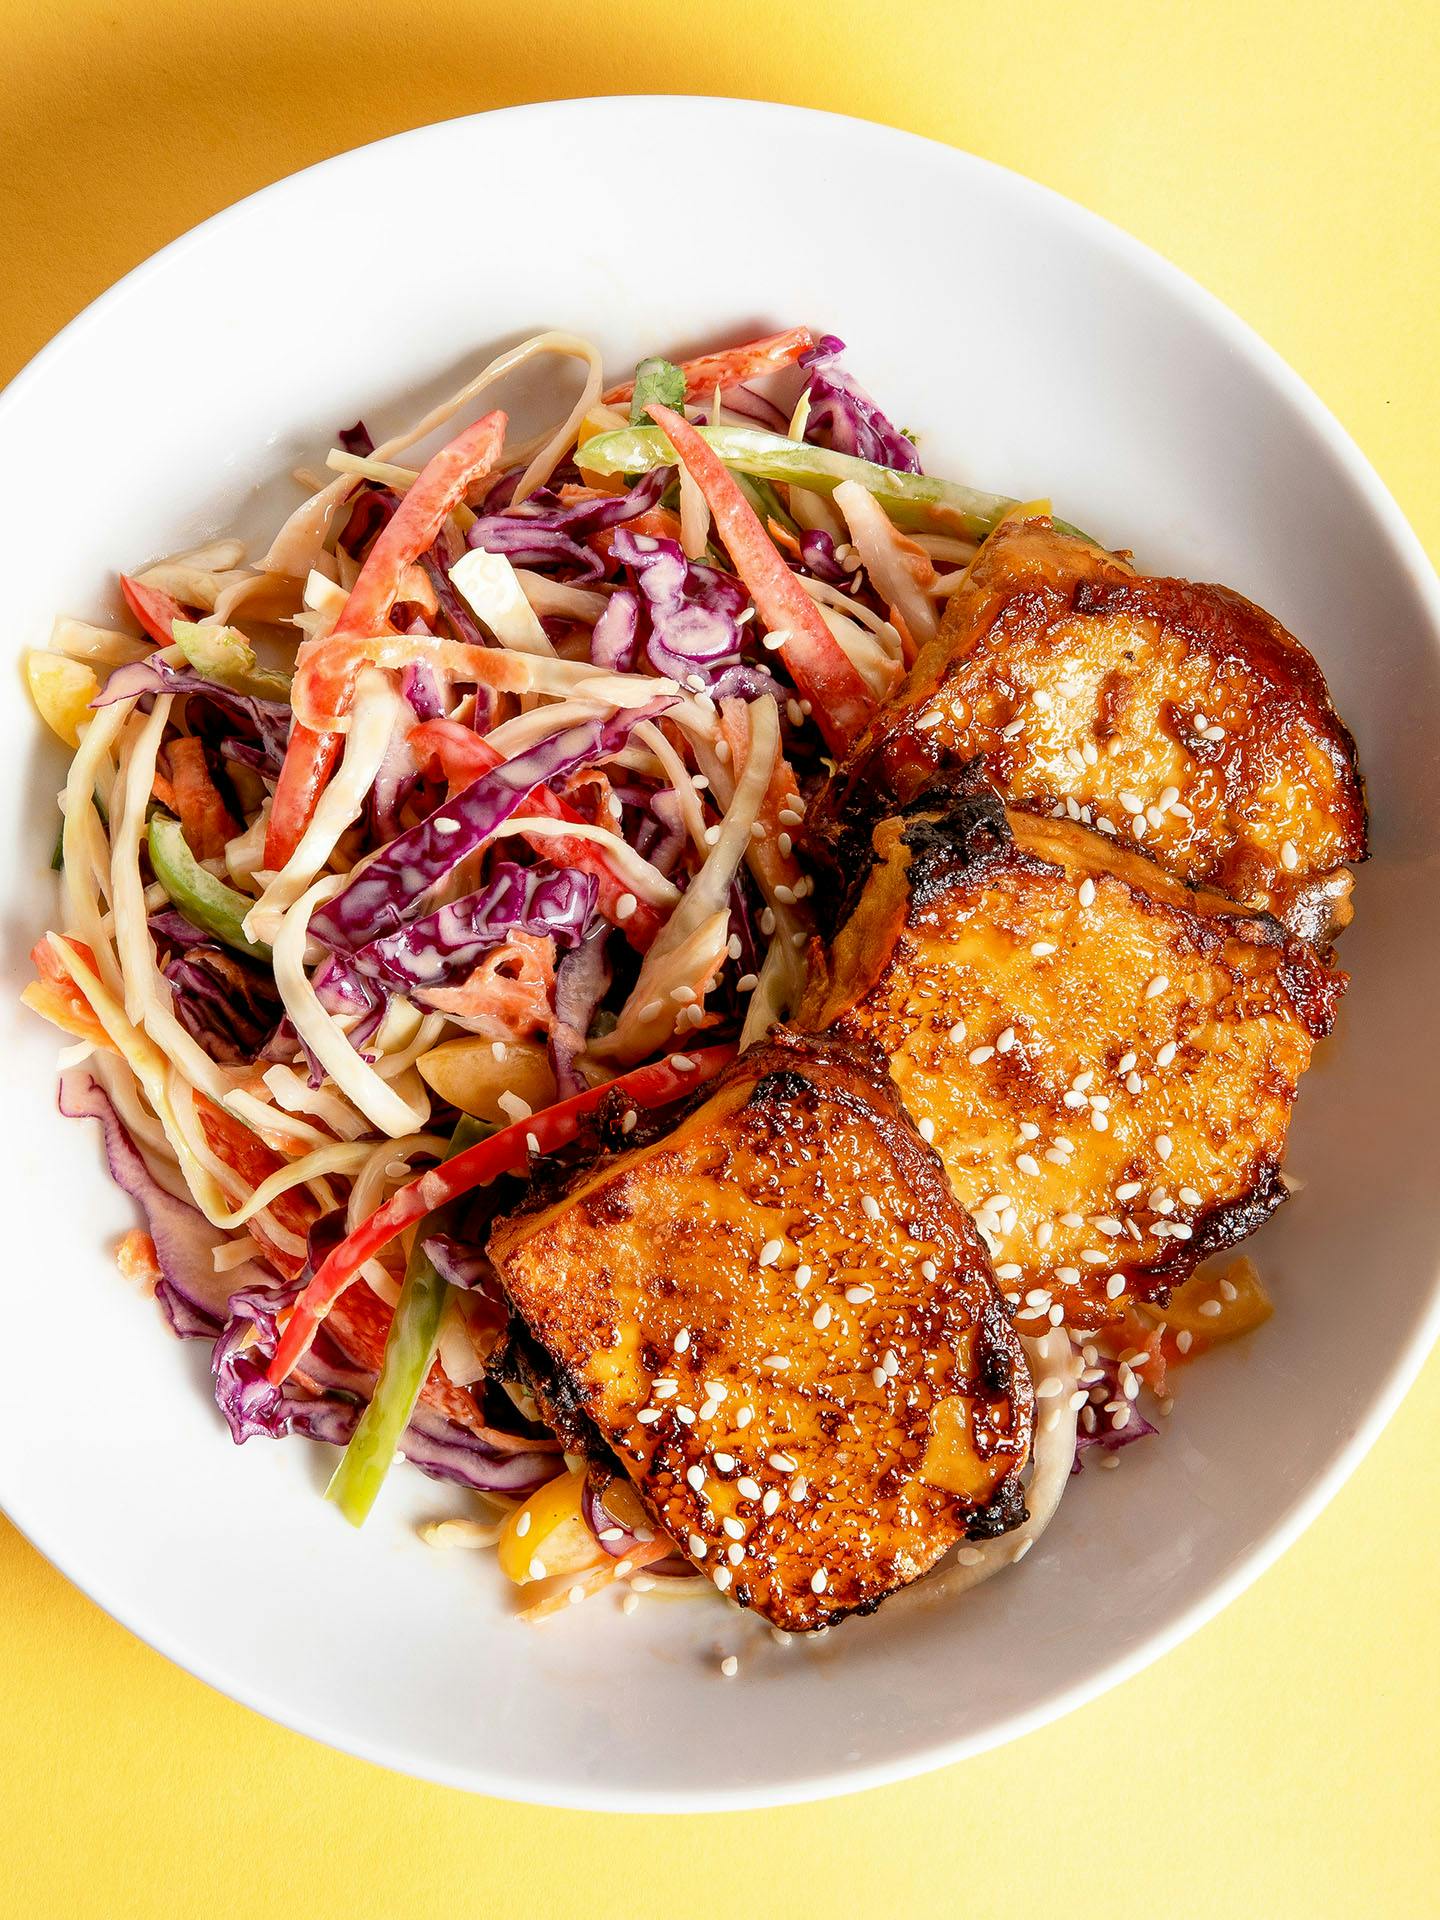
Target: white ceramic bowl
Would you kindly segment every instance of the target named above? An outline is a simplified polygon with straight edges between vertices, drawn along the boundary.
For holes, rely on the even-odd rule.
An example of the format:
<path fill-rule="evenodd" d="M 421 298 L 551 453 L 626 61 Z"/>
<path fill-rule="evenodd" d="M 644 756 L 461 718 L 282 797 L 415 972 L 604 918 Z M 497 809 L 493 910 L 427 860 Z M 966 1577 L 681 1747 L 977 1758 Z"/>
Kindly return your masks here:
<path fill-rule="evenodd" d="M 1440 591 L 1416 541 L 1364 459 L 1301 382 L 1215 301 L 1130 239 L 1048 192 L 965 154 L 872 125 L 756 103 L 651 98 L 538 105 L 428 128 L 325 162 L 213 219 L 139 268 L 65 330 L 0 401 L 0 523 L 7 539 L 7 649 L 45 642 L 52 613 L 114 607 L 114 571 L 236 523 L 260 533 L 294 496 L 283 476 L 358 414 L 386 429 L 455 382 L 485 348 L 549 324 L 592 333 L 619 374 L 643 351 L 720 343 L 803 318 L 846 337 L 852 366 L 899 420 L 920 430 L 932 470 L 1020 496 L 1052 495 L 1066 514 L 1155 569 L 1230 583 L 1270 608 L 1316 652 L 1360 744 L 1373 806 L 1374 849 L 1342 956 L 1354 979 L 1334 1040 L 1302 1090 L 1290 1165 L 1308 1183 L 1255 1246 L 1280 1311 L 1259 1334 L 1196 1367 L 1164 1435 L 1076 1483 L 1049 1533 L 1021 1567 L 951 1606 L 908 1596 L 812 1645 L 781 1646 L 718 1600 L 590 1604 L 535 1633 L 512 1622 L 499 1575 L 483 1556 L 433 1554 L 413 1536 L 414 1520 L 454 1504 L 442 1489 L 402 1473 L 359 1535 L 319 1499 L 328 1459 L 304 1444 L 233 1446 L 207 1395 L 203 1350 L 180 1347 L 114 1273 L 109 1249 L 132 1215 L 104 1178 L 93 1132 L 55 1115 L 53 1035 L 15 1006 L 32 938 L 52 919 L 51 845 L 61 764 L 17 695 L 4 706 L 0 817 L 4 821 L 7 1257 L 0 1270 L 0 1498 L 20 1528 L 106 1609 L 190 1671 L 288 1725 L 411 1773 L 519 1799 L 610 1808 L 733 1807 L 845 1791 L 958 1758 L 1056 1716 L 1169 1648 L 1253 1578 L 1321 1508 L 1393 1409 L 1436 1332 L 1440 1221 L 1433 1202 L 1440 856 L 1433 824 L 1440 742 Z M 635 194 L 595 172 L 619 122 L 663 163 L 659 180 Z M 806 187 L 806 218 L 776 212 L 775 179 Z M 739 1679 L 718 1678 L 717 1654 L 740 1653 Z"/>

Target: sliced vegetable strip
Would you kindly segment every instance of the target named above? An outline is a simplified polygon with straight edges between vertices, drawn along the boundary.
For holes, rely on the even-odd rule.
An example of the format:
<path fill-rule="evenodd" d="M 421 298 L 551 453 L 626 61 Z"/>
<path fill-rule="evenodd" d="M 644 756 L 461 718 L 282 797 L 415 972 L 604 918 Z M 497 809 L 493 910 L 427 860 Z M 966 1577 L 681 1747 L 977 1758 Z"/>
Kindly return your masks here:
<path fill-rule="evenodd" d="M 441 1232 L 444 1222 L 432 1216 L 415 1238 L 392 1319 L 375 1388 L 325 1492 L 349 1522 L 358 1528 L 369 1515 L 430 1371 L 449 1289 L 423 1248 L 427 1232 Z M 483 1140 L 486 1130 L 475 1121 L 464 1117 L 457 1126 L 446 1156 L 447 1161 Z"/>
<path fill-rule="evenodd" d="M 495 411 L 484 416 L 438 452 L 424 467 L 373 544 L 332 633 L 325 640 L 300 646 L 292 692 L 296 721 L 273 806 L 266 842 L 267 865 L 278 871 L 297 847 L 340 752 L 332 723 L 345 715 L 367 653 L 357 642 L 382 636 L 408 569 L 433 545 L 447 518 L 471 484 L 489 472 L 502 449 L 507 421 L 504 412 Z M 373 665 L 393 664 L 376 654 Z"/>
<path fill-rule="evenodd" d="M 599 883 L 598 909 L 608 920 L 622 928 L 629 943 L 640 953 L 649 949 L 665 921 L 655 908 L 632 893 L 625 876 L 618 871 L 603 848 L 585 840 L 549 836 L 531 843 L 553 864 L 593 874 Z M 408 734 L 409 743 L 420 760 L 433 753 L 453 787 L 464 787 L 502 762 L 501 754 L 473 731 L 447 718 L 441 717 L 421 723 Z M 535 787 L 522 803 L 523 809 L 584 825 L 581 815 L 545 785 Z"/>
<path fill-rule="evenodd" d="M 700 356 L 681 364 L 679 370 L 684 375 L 686 399 L 710 399 L 717 387 L 723 390 L 757 379 L 795 363 L 816 344 L 812 331 L 805 327 L 798 327 L 728 349 Z M 633 378 L 605 392 L 602 403 L 614 406 L 623 404 L 633 398 L 636 384 Z"/>
<path fill-rule="evenodd" d="M 585 1117 L 614 1091 L 622 1095 L 638 1109 L 668 1104 L 718 1072 L 735 1050 L 728 1045 L 668 1056 L 518 1121 L 405 1185 L 331 1252 L 297 1300 L 267 1373 L 272 1385 L 283 1382 L 310 1345 L 329 1310 L 364 1265 L 416 1221 L 503 1174 L 524 1172 L 533 1153 L 547 1154 L 573 1141 Z"/>
<path fill-rule="evenodd" d="M 780 654 L 795 684 L 810 703 L 817 724 L 832 751 L 842 751 L 866 723 L 875 703 L 868 687 L 835 640 L 813 600 L 796 579 L 716 451 L 678 413 L 657 403 L 649 409 L 706 498 L 719 534 L 764 623 L 774 636 L 786 635 Z"/>
<path fill-rule="evenodd" d="M 142 583 L 122 573 L 120 583 L 123 595 L 132 613 L 147 634 L 164 648 L 172 645 L 172 630 L 174 621 L 188 622 L 189 617 L 186 608 L 173 596 L 162 589 Z"/>
<path fill-rule="evenodd" d="M 333 731 L 314 731 L 297 720 L 293 725 L 266 829 L 265 867 L 277 872 L 286 865 L 300 842 L 343 749 L 343 735 Z"/>
<path fill-rule="evenodd" d="M 188 845 L 198 860 L 222 858 L 227 844 L 239 830 L 210 774 L 204 744 L 197 736 L 187 735 L 171 741 L 168 750 L 171 789 Z"/>
<path fill-rule="evenodd" d="M 243 930 L 244 919 L 255 903 L 251 898 L 230 887 L 199 864 L 179 821 L 158 812 L 148 824 L 148 842 L 153 872 L 174 906 L 195 926 L 236 951 L 253 958 L 269 960 L 270 948 L 248 940 Z"/>
<path fill-rule="evenodd" d="M 933 476 L 899 471 L 757 428 L 726 426 L 694 429 L 725 465 L 749 476 L 826 495 L 851 478 L 877 498 L 898 526 L 959 534 L 968 539 L 983 539 L 1015 501 L 1009 497 L 988 494 Z M 674 462 L 665 436 L 654 429 L 629 427 L 594 436 L 577 450 L 577 461 L 588 473 L 637 475 Z"/>

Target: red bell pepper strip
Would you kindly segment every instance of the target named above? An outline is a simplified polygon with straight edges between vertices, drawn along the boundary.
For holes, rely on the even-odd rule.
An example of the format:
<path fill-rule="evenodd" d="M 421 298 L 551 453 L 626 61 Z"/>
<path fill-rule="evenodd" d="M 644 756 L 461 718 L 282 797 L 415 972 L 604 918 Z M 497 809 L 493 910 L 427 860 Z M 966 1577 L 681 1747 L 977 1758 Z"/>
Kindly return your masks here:
<path fill-rule="evenodd" d="M 876 703 L 866 683 L 837 642 L 812 599 L 788 567 L 734 479 L 716 453 L 679 414 L 657 402 L 648 409 L 707 500 L 718 533 L 769 631 L 787 636 L 779 653 L 800 694 L 809 701 L 815 720 L 832 752 L 841 752 L 863 727 Z"/>
<path fill-rule="evenodd" d="M 343 735 L 335 732 L 317 732 L 295 720 L 292 727 L 267 823 L 264 855 L 266 868 L 276 872 L 285 866 L 301 840 L 343 748 Z"/>
<path fill-rule="evenodd" d="M 132 613 L 147 634 L 163 647 L 174 645 L 172 623 L 176 620 L 188 623 L 191 613 L 168 592 L 140 582 L 121 573 L 120 582 L 123 595 Z"/>
<path fill-rule="evenodd" d="M 612 863 L 604 847 L 593 841 L 545 836 L 534 840 L 536 851 L 553 864 L 593 874 L 599 883 L 598 905 L 602 914 L 622 931 L 636 951 L 648 951 L 664 924 L 664 918 L 652 905 L 635 897 L 625 877 Z M 452 786 L 464 787 L 502 762 L 501 754 L 471 730 L 443 716 L 424 722 L 411 730 L 407 738 L 418 759 L 435 755 Z M 535 788 L 522 804 L 522 810 L 583 824 L 581 814 L 543 785 Z M 634 904 L 628 913 L 621 910 L 620 902 L 628 897 Z"/>
<path fill-rule="evenodd" d="M 471 485 L 491 469 L 503 446 L 507 417 L 499 410 L 483 416 L 430 459 L 374 541 L 332 633 L 325 640 L 301 645 L 291 695 L 296 717 L 267 827 L 266 862 L 271 869 L 282 868 L 300 841 L 339 756 L 342 742 L 337 732 L 309 725 L 306 716 L 339 718 L 348 709 L 356 676 L 366 660 L 360 641 L 387 633 L 390 614 L 409 569 L 435 542 L 448 516 Z M 327 710 L 319 689 L 328 679 L 331 704 Z"/>
<path fill-rule="evenodd" d="M 681 363 L 681 371 L 685 377 L 687 401 L 712 397 L 717 385 L 722 391 L 792 365 L 814 346 L 814 336 L 808 328 L 800 327 Z M 634 379 L 606 391 L 602 397 L 605 405 L 619 405 L 633 398 Z"/>
<path fill-rule="evenodd" d="M 273 1385 L 284 1381 L 309 1347 L 326 1315 L 365 1264 L 420 1218 L 504 1174 L 523 1172 L 529 1164 L 532 1137 L 539 1153 L 551 1153 L 575 1139 L 583 1119 L 615 1090 L 639 1109 L 668 1104 L 714 1075 L 735 1053 L 731 1044 L 671 1055 L 514 1122 L 404 1186 L 333 1249 L 295 1303 L 266 1375 Z"/>

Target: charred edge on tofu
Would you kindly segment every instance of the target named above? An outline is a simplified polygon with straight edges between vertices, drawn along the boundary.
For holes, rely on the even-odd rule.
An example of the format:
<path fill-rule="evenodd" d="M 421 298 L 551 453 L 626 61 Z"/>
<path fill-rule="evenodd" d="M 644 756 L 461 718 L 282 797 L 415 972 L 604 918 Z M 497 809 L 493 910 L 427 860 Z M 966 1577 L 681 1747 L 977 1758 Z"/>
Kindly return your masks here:
<path fill-rule="evenodd" d="M 1301 1024 L 1316 1041 L 1329 1035 L 1348 976 L 1319 958 L 1314 949 L 1267 911 L 1237 907 L 1215 894 L 1186 888 L 1139 851 L 1106 848 L 1105 878 L 1120 882 L 1140 904 L 1188 912 L 1194 949 L 1203 957 L 1215 958 L 1231 940 L 1280 952 L 1278 976 Z M 1003 867 L 1034 874 L 1054 869 L 1054 863 L 1018 844 L 1002 803 L 993 793 L 974 794 L 947 782 L 919 796 L 896 815 L 909 821 L 901 837 L 911 857 L 907 873 L 911 909 L 923 910 L 950 892 Z M 1154 884 L 1154 896 L 1122 869 L 1128 866 Z"/>
<path fill-rule="evenodd" d="M 994 646 L 994 628 L 1002 622 L 1021 629 L 1045 626 L 1074 615 L 1098 621 L 1134 612 L 1212 659 L 1217 676 L 1236 661 L 1268 689 L 1254 737 L 1283 732 L 1298 718 L 1333 770 L 1336 813 L 1345 840 L 1340 865 L 1272 880 L 1289 930 L 1323 951 L 1350 920 L 1351 866 L 1368 858 L 1368 803 L 1356 742 L 1333 704 L 1323 672 L 1309 651 L 1267 611 L 1227 587 L 1135 572 L 1126 552 L 1111 552 L 1054 531 L 1047 519 L 999 530 L 973 564 L 982 580 L 986 562 L 1014 536 L 1038 528 L 1051 534 L 1058 571 L 1033 578 L 1002 576 L 976 589 L 988 602 L 966 644 L 955 651 L 953 630 L 970 616 L 965 587 L 951 601 L 940 631 L 850 750 L 811 810 L 804 831 L 804 853 L 843 891 L 879 817 L 897 812 L 916 791 L 943 777 L 973 792 L 990 791 L 1042 817 L 1048 810 L 1039 800 L 1009 794 L 1005 759 L 992 748 L 961 762 L 919 723 L 933 700 L 975 653 Z M 1101 706 L 1112 718 L 1097 731 L 1102 740 L 1120 729 L 1111 712 L 1123 706 L 1126 675 L 1110 674 Z M 1186 732 L 1186 748 L 1201 765 L 1219 763 L 1228 750 Z M 1183 877 L 1196 885 L 1224 882 L 1199 869 Z M 1099 570 L 1070 577 L 1065 567 L 1083 563 Z M 1168 722 L 1179 738 L 1184 722 L 1172 707 Z"/>
<path fill-rule="evenodd" d="M 899 1098 L 883 1050 L 869 1040 L 777 1030 L 748 1055 L 733 1062 L 720 1077 L 671 1110 L 653 1131 L 658 1138 L 739 1080 L 753 1082 L 736 1113 L 753 1112 L 783 1132 L 789 1109 L 823 1103 L 876 1125 L 920 1211 L 957 1213 L 973 1238 L 968 1219 L 957 1207 L 941 1158 L 919 1132 Z M 535 1337 L 513 1305 L 511 1325 L 494 1363 L 499 1374 L 526 1387 L 567 1450 L 629 1480 L 659 1530 L 668 1531 L 665 1515 L 643 1478 L 633 1479 L 589 1411 L 590 1388 L 565 1360 Z M 972 1378 L 993 1399 L 1009 1398 L 1024 1364 L 1011 1323 L 1013 1315 L 993 1281 L 982 1244 L 968 1248 L 984 1296 L 975 1303 L 972 1327 Z M 969 1541 L 994 1539 L 1028 1520 L 1022 1481 L 1023 1459 L 977 1505 L 956 1497 L 952 1521 Z M 555 1205 L 570 1190 L 588 1183 L 606 1161 L 620 1161 L 637 1149 L 636 1130 L 606 1144 L 598 1136 L 584 1165 L 571 1163 L 543 1196 L 531 1195 L 507 1217 L 509 1221 Z M 812 1623 L 793 1622 L 796 1631 L 875 1611 L 892 1588 L 839 1607 L 831 1603 Z M 743 1608 L 756 1599 L 747 1581 L 738 1575 L 728 1597 Z M 661 1441 L 646 1472 L 664 1471 L 667 1442 Z M 812 1064 L 837 1077 L 821 1080 L 805 1070 Z M 646 1363 L 658 1366 L 660 1356 L 652 1353 Z"/>

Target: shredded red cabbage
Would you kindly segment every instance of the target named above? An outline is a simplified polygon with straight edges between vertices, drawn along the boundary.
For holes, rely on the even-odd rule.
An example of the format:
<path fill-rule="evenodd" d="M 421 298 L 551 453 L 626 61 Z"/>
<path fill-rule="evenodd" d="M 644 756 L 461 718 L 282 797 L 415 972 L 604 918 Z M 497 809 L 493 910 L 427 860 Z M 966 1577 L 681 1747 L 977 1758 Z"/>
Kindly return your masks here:
<path fill-rule="evenodd" d="M 351 1365 L 323 1336 L 304 1358 L 304 1384 L 295 1375 L 277 1388 L 264 1375 L 278 1339 L 278 1315 L 298 1297 L 299 1285 L 286 1288 L 248 1288 L 232 1296 L 230 1316 L 215 1346 L 212 1362 L 216 1400 L 238 1445 L 258 1436 L 279 1438 L 294 1432 L 338 1447 L 347 1444 L 374 1386 L 374 1374 Z M 525 1494 L 555 1475 L 554 1451 L 496 1444 L 509 1436 L 481 1437 L 423 1405 L 417 1406 L 399 1445 L 403 1456 L 431 1477 L 483 1491 Z"/>
<path fill-rule="evenodd" d="M 921 469 L 916 446 L 900 432 L 839 362 L 845 343 L 833 335 L 824 335 L 798 363 L 808 371 L 811 406 L 805 428 L 805 440 L 896 470 L 919 473 Z"/>
<path fill-rule="evenodd" d="M 84 1068 L 71 1068 L 60 1077 L 59 1109 L 68 1118 L 96 1118 L 101 1124 L 105 1153 L 111 1177 L 142 1208 L 162 1274 L 154 1293 L 174 1332 L 181 1338 L 216 1338 L 226 1317 L 228 1297 L 233 1290 L 266 1284 L 265 1269 L 250 1261 L 222 1275 L 214 1272 L 213 1249 L 227 1237 L 222 1230 L 212 1226 L 196 1208 L 168 1193 L 153 1177 L 98 1079 Z"/>
<path fill-rule="evenodd" d="M 398 992 L 432 990 L 469 976 L 486 952 L 517 931 L 553 938 L 559 946 L 573 947 L 581 938 L 595 907 L 599 884 L 594 875 L 576 870 L 499 862 L 484 887 L 364 946 L 355 953 L 352 964 L 359 972 Z"/>
<path fill-rule="evenodd" d="M 192 701 L 200 699 L 255 734 L 261 757 L 260 770 L 278 777 L 293 717 L 289 705 L 241 694 L 188 668 L 178 669 L 152 656 L 148 659 L 126 664 L 113 671 L 91 706 L 98 709 L 122 699 L 164 693 L 189 695 Z"/>
<path fill-rule="evenodd" d="M 174 1009 L 182 1025 L 213 1060 L 222 1065 L 245 1063 L 257 1057 L 284 1017 L 283 1005 L 270 972 L 215 946 L 191 946 L 168 958 L 162 970 L 171 985 Z"/>
<path fill-rule="evenodd" d="M 479 849 L 522 804 L 532 790 L 596 761 L 620 746 L 638 720 L 652 716 L 670 703 L 662 700 L 644 709 L 632 709 L 561 731 L 487 772 L 415 827 L 400 835 L 360 870 L 343 891 L 314 915 L 310 927 L 316 938 L 341 951 L 355 951 L 403 925 L 417 911 L 425 895 L 467 857 Z"/>
<path fill-rule="evenodd" d="M 611 928 L 601 919 L 557 965 L 553 999 L 555 1019 L 549 1042 L 558 1095 L 562 1099 L 587 1090 L 588 1083 L 574 1063 L 585 1046 L 593 1018 L 611 984 L 612 972 L 607 950 Z"/>

